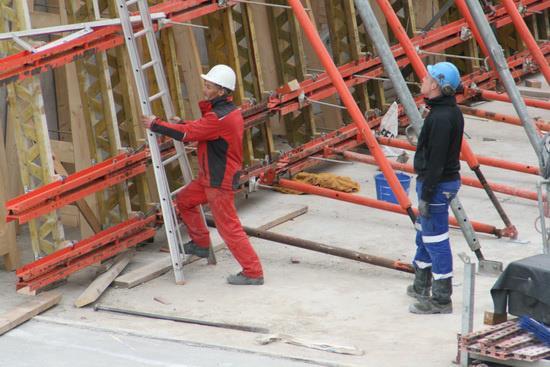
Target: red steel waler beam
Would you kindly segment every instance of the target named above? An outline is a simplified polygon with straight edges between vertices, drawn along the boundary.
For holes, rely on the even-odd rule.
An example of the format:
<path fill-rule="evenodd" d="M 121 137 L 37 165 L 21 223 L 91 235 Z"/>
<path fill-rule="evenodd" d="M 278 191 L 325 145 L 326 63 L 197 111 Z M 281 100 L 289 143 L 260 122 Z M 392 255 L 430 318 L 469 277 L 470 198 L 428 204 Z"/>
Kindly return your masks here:
<path fill-rule="evenodd" d="M 121 25 L 97 27 L 92 32 L 81 37 L 44 51 L 36 53 L 25 51 L 0 59 L 0 84 L 3 84 L 27 78 L 46 71 L 72 62 L 81 57 L 123 45 L 124 42 Z M 150 13 L 164 12 L 169 19 L 178 22 L 186 22 L 217 11 L 221 9 L 217 4 L 216 0 L 171 0 L 150 7 Z M 237 3 L 232 0 L 227 0 L 227 6 L 232 6 Z M 164 27 L 172 27 L 169 22 Z"/>
<path fill-rule="evenodd" d="M 143 172 L 147 163 L 148 154 L 145 150 L 134 154 L 125 153 L 76 173 L 62 181 L 55 182 L 8 201 L 6 205 L 8 214 L 7 219 L 12 220 L 18 219 L 22 223 L 73 202 L 90 194 L 125 180 Z M 350 138 L 356 138 L 357 132 L 354 126 L 345 126 L 337 131 L 316 139 L 280 157 L 277 163 L 261 167 L 248 169 L 249 174 L 243 176 L 242 183 L 252 176 L 258 176 L 267 171 L 275 169 L 279 172 L 291 171 L 295 172 L 301 167 L 312 166 L 315 162 L 302 163 L 297 162 L 317 153 L 325 147 L 333 146 Z M 264 118 L 271 112 L 265 106 L 255 106 L 245 111 L 247 127 Z M 516 163 L 489 159 L 481 162 L 483 164 L 521 171 L 522 165 Z M 514 73 L 515 78 L 524 74 L 521 64 L 522 52 L 509 60 L 512 67 L 517 69 Z M 486 73 L 479 73 L 466 78 L 481 85 L 491 82 Z M 380 118 L 369 119 L 369 126 L 373 127 L 378 125 Z M 550 52 L 550 48 L 543 45 L 542 48 Z M 295 104 L 291 99 L 286 103 Z M 362 77 L 360 82 L 366 82 Z"/>
<path fill-rule="evenodd" d="M 25 288 L 25 291 L 33 292 L 88 266 L 109 258 L 124 250 L 155 236 L 156 230 L 151 226 L 157 221 L 156 214 L 145 218 L 135 217 L 100 232 L 92 236 L 82 240 L 71 246 L 64 248 L 20 268 L 15 272 L 18 278 L 17 289 Z"/>
<path fill-rule="evenodd" d="M 137 175 L 145 172 L 149 155 L 148 150 L 143 150 L 137 153 L 123 153 L 73 174 L 63 179 L 43 186 L 8 201 L 5 205 L 7 213 L 6 218 L 7 222 L 18 220 L 20 224 L 69 204 L 91 194 L 119 183 Z"/>
<path fill-rule="evenodd" d="M 85 55 L 107 50 L 123 43 L 120 26 L 107 26 L 95 30 L 87 35 L 64 44 L 36 54 L 25 51 L 0 59 L 0 84 L 4 84 L 15 80 L 27 78 L 53 68 L 59 67 L 72 62 L 76 59 Z M 164 12 L 171 19 L 175 21 L 188 21 L 216 11 L 220 9 L 215 0 L 172 0 L 150 7 L 151 12 Z M 458 36 L 462 27 L 468 24 L 463 20 L 459 20 L 429 32 L 425 35 L 413 38 L 414 44 L 430 51 L 441 51 L 440 47 L 436 49 L 427 47 L 435 42 L 447 39 L 447 48 L 462 42 Z M 511 23 L 511 19 L 502 6 L 497 6 L 495 14 L 489 19 L 497 28 Z M 550 0 L 525 0 L 523 4 L 533 11 L 540 11 L 550 7 Z M 228 0 L 226 5 L 231 6 L 236 4 L 236 1 Z M 401 49 L 397 45 L 394 50 Z M 403 54 L 402 50 L 399 55 Z"/>
<path fill-rule="evenodd" d="M 541 53 L 535 40 L 513 0 L 500 0 L 501 4 L 505 7 L 512 20 L 517 32 L 520 36 L 529 50 L 533 58 L 537 63 L 541 72 L 549 85 L 550 85 L 550 67 L 543 54 Z"/>

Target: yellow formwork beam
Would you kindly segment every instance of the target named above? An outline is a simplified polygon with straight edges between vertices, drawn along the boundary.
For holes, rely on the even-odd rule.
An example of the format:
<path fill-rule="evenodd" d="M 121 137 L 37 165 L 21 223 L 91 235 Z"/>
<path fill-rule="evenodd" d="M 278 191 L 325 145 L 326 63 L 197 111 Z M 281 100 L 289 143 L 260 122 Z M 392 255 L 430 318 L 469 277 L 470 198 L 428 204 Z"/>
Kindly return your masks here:
<path fill-rule="evenodd" d="M 8 100 L 9 120 L 14 126 L 15 137 L 22 183 L 25 191 L 30 191 L 55 180 L 52 152 L 49 140 L 47 123 L 44 108 L 44 104 L 39 78 L 29 78 L 8 85 Z M 56 211 L 29 222 L 29 226 L 33 252 L 36 258 L 57 250 L 64 240 L 64 231 L 57 212 Z M 31 28 L 30 17 L 27 1 L 7 0 L 0 0 L 0 19 L 2 23 L 2 31 L 6 32 L 22 30 Z M 9 54 L 19 51 L 12 42 L 3 44 L 3 52 Z"/>
<path fill-rule="evenodd" d="M 80 93 L 89 141 L 90 155 L 96 164 L 120 153 L 122 146 L 120 137 L 115 102 L 111 82 L 111 73 L 106 52 L 99 52 L 77 60 L 76 64 Z M 99 216 L 102 226 L 105 228 L 127 219 L 130 208 L 130 202 L 127 183 L 122 183 L 101 191 L 96 194 L 99 210 Z M 93 20 L 95 17 L 92 0 L 78 1 L 66 0 L 67 18 L 72 22 L 81 22 Z"/>

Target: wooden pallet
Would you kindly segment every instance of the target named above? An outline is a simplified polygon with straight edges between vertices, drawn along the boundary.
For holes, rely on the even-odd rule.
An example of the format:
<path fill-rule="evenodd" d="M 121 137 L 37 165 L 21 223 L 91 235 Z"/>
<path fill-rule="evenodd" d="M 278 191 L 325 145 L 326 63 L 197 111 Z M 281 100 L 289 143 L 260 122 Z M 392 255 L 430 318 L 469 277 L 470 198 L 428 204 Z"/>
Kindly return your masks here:
<path fill-rule="evenodd" d="M 517 320 L 511 320 L 490 328 L 468 334 L 459 338 L 459 350 L 470 352 L 501 360 L 513 360 L 534 362 L 545 358 L 550 357 L 550 347 L 537 339 L 530 333 L 521 329 Z"/>

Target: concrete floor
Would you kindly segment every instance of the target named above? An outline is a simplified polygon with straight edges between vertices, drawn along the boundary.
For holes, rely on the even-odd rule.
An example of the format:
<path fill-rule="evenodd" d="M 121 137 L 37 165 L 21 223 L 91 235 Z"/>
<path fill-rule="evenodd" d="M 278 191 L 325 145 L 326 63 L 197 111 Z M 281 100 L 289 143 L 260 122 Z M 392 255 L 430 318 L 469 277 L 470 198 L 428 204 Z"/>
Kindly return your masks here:
<path fill-rule="evenodd" d="M 459 231 L 453 229 L 451 237 L 455 263 L 454 294 L 454 313 L 450 315 L 418 316 L 409 314 L 407 309 L 411 301 L 403 292 L 413 277 L 408 274 L 298 249 L 257 239 L 251 239 L 264 264 L 266 283 L 263 287 L 233 287 L 225 284 L 225 276 L 240 270 L 226 249 L 218 253 L 218 266 L 212 267 L 201 261 L 186 267 L 187 285 L 175 286 L 171 272 L 133 289 L 109 289 L 98 302 L 106 305 L 204 320 L 264 327 L 275 333 L 284 333 L 310 341 L 357 347 L 365 352 L 363 356 L 340 355 L 281 343 L 261 345 L 257 342 L 257 334 L 127 316 L 94 311 L 90 308 L 76 309 L 71 304 L 93 279 L 94 271 L 89 269 L 73 275 L 61 289 L 65 295 L 61 304 L 40 316 L 33 323 L 8 333 L 9 341 L 25 339 L 37 326 L 54 339 L 71 335 L 70 325 L 95 333 L 140 335 L 165 340 L 166 356 L 159 354 L 153 346 L 140 348 L 135 357 L 155 360 L 170 365 L 172 341 L 198 344 L 210 352 L 207 345 L 274 356 L 297 358 L 321 365 L 358 366 L 451 366 L 456 354 L 456 337 L 461 323 L 463 265 L 457 254 L 464 251 L 474 259 Z M 239 201 L 239 213 L 245 225 L 257 226 L 306 204 L 309 208 L 308 213 L 273 229 L 273 231 L 402 261 L 410 261 L 414 252 L 414 229 L 407 217 L 378 210 L 309 195 L 298 196 L 262 191 Z M 496 194 L 520 234 L 520 242 L 480 234 L 482 250 L 486 258 L 507 263 L 542 251 L 540 235 L 533 227 L 538 214 L 536 202 L 509 196 Z M 537 163 L 535 155 L 521 127 L 469 118 L 465 126 L 468 140 L 477 154 L 531 164 Z M 482 190 L 464 186 L 460 192 L 461 199 L 471 219 L 503 228 L 502 222 Z M 351 177 L 361 184 L 361 195 L 375 197 L 374 176 L 377 170 L 372 166 L 355 163 L 326 166 L 320 170 Z M 488 180 L 534 191 L 538 177 L 486 167 L 482 168 Z M 489 291 L 496 277 L 478 275 L 476 282 L 475 329 L 482 327 L 483 311 L 493 309 Z M 6 310 L 21 302 L 24 297 L 14 292 L 14 274 L 0 272 L 0 310 Z M 141 248 L 128 270 L 166 255 L 159 253 L 157 244 Z M 478 108 L 513 114 L 511 105 L 494 102 L 484 104 Z M 550 111 L 531 109 L 533 114 L 550 122 Z M 474 175 L 463 162 L 462 172 L 465 177 Z M 106 338 L 103 345 L 109 351 L 113 340 Z M 20 361 L 33 360 L 36 356 L 24 355 Z M 162 297 L 168 304 L 156 302 L 153 297 Z M 210 366 L 209 362 L 197 360 L 196 365 Z M 20 246 L 28 250 L 25 240 L 21 237 Z M 277 365 L 294 366 L 285 361 Z M 0 338 L 0 350 L 6 338 Z M 411 198 L 416 201 L 412 185 Z"/>

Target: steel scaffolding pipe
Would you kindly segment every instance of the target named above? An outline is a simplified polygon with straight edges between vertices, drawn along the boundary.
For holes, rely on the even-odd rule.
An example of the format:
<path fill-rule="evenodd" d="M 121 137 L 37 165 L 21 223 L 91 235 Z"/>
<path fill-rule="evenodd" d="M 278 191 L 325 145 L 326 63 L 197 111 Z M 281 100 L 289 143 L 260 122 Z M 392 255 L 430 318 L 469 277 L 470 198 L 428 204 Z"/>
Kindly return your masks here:
<path fill-rule="evenodd" d="M 550 85 L 550 67 L 545 57 L 540 50 L 538 45 L 518 10 L 516 4 L 511 0 L 501 0 L 502 5 L 504 6 L 511 18 L 517 32 L 524 42 L 524 43 L 529 50 L 533 58 L 538 65 L 541 72 L 549 85 Z"/>
<path fill-rule="evenodd" d="M 348 88 L 339 71 L 325 47 L 316 29 L 304 8 L 300 0 L 288 0 L 289 4 L 292 8 L 296 17 L 313 48 L 331 80 L 347 110 L 358 129 L 359 135 L 365 142 L 371 152 L 376 159 L 385 177 L 393 191 L 401 207 L 408 215 L 413 223 L 416 221 L 416 215 L 412 209 L 411 202 L 398 180 L 396 175 L 378 144 L 371 129 Z"/>
<path fill-rule="evenodd" d="M 509 96 L 509 94 L 501 93 L 489 90 L 483 89 L 479 89 L 479 95 L 483 98 L 487 100 L 493 100 L 497 101 L 510 102 L 514 103 Z M 526 106 L 534 107 L 544 109 L 550 110 L 550 101 L 522 97 L 518 92 L 519 99 L 523 101 Z"/>
<path fill-rule="evenodd" d="M 398 260 L 393 260 L 382 257 L 370 255 L 365 253 L 354 251 L 308 240 L 302 239 L 255 228 L 243 226 L 245 233 L 249 236 L 259 238 L 300 248 L 361 262 L 396 270 L 409 273 L 414 273 L 414 269 L 410 264 L 402 262 Z M 207 217 L 208 226 L 215 227 L 215 223 L 211 217 Z"/>
<path fill-rule="evenodd" d="M 394 89 L 410 121 L 410 125 L 411 129 L 407 129 L 407 133 L 409 139 L 413 138 L 416 140 L 420 132 L 423 122 L 422 118 L 415 102 L 390 48 L 386 40 L 368 0 L 354 0 L 355 4 L 365 28 L 370 38 L 374 44 L 378 55 L 383 65 L 384 70 L 390 79 Z M 413 64 L 419 61 L 410 59 Z"/>
<path fill-rule="evenodd" d="M 518 117 L 509 115 L 502 114 L 494 112 L 468 107 L 463 105 L 459 105 L 459 107 L 463 113 L 469 115 L 487 119 L 489 120 L 501 122 L 518 126 L 522 125 L 521 121 Z M 542 120 L 537 119 L 535 122 L 538 129 L 542 131 L 550 131 L 550 123 Z M 539 175 L 539 170 L 536 168 L 536 174 Z"/>
<path fill-rule="evenodd" d="M 465 0 L 454 0 L 455 4 L 457 8 L 461 14 L 468 25 L 471 32 L 472 32 L 473 36 L 480 48 L 482 52 L 488 59 L 488 61 L 492 70 L 495 71 L 496 76 L 498 77 L 498 73 L 496 73 L 496 68 L 493 61 L 490 57 L 490 54 L 480 33 L 476 26 L 473 18 L 469 10 Z"/>
<path fill-rule="evenodd" d="M 526 190 L 514 188 L 506 185 L 493 183 L 489 183 L 492 189 L 497 192 L 526 199 L 536 201 L 538 200 L 538 196 L 537 192 L 533 192 Z M 372 165 L 376 163 L 372 157 L 372 156 L 349 151 L 344 151 L 341 153 L 343 157 L 349 160 L 355 161 Z M 407 164 L 390 161 L 390 163 L 394 169 L 414 174 L 415 172 L 413 167 L 411 164 Z M 482 189 L 483 187 L 479 181 L 471 177 L 461 176 L 461 182 L 465 185 Z"/>
<path fill-rule="evenodd" d="M 501 47 L 496 38 L 478 0 L 466 0 L 470 13 L 483 40 L 489 51 L 501 80 L 514 107 L 520 119 L 532 146 L 538 158 L 541 169 L 541 173 L 545 171 L 545 164 L 543 155 L 541 151 L 541 138 L 538 136 L 534 121 L 529 115 L 527 108 L 519 92 L 509 69 Z"/>
<path fill-rule="evenodd" d="M 398 205 L 354 194 L 351 194 L 312 185 L 301 182 L 285 179 L 280 179 L 277 183 L 279 187 L 285 188 L 301 192 L 325 197 L 337 200 L 356 204 L 401 214 L 408 215 L 408 212 Z M 512 234 L 505 230 L 498 229 L 494 226 L 478 222 L 470 221 L 476 232 L 490 234 L 500 237 L 511 237 Z M 449 224 L 455 227 L 460 227 L 454 217 L 449 217 Z M 417 216 L 419 210 L 411 208 Z"/>
<path fill-rule="evenodd" d="M 387 21 L 411 63 L 413 69 L 419 78 L 424 79 L 428 74 L 426 68 L 420 57 L 416 51 L 415 47 L 403 28 L 396 14 L 388 0 L 376 0 L 387 19 Z M 481 185 L 486 192 L 490 200 L 507 228 L 514 228 L 512 223 L 501 204 L 496 197 L 490 185 L 488 185 L 485 177 L 481 170 L 476 156 L 467 142 L 464 138 L 461 147 L 461 152 L 468 164 L 470 168 L 477 176 Z M 361 2 L 361 7 L 358 7 L 361 14 L 362 7 L 366 15 L 370 15 L 368 9 L 374 18 L 374 15 L 367 0 L 355 0 L 356 4 Z M 373 20 L 377 25 L 376 19 Z"/>
<path fill-rule="evenodd" d="M 478 159 L 481 164 L 498 168 L 525 173 L 533 174 L 533 166 L 531 165 L 516 163 L 489 157 L 477 156 Z M 416 150 L 416 147 L 405 141 L 398 139 L 393 139 L 382 137 L 377 137 L 380 144 L 394 147 L 407 150 L 414 151 Z M 460 156 L 461 160 L 464 160 L 464 157 Z"/>

